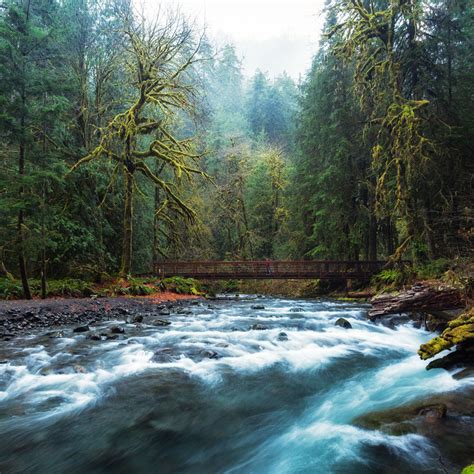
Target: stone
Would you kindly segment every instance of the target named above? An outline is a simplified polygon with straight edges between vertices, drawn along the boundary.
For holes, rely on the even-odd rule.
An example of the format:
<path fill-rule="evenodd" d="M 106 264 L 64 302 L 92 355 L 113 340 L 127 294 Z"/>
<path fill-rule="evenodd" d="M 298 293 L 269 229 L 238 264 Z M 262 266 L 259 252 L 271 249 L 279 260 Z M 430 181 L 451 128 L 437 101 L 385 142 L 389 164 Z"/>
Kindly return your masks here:
<path fill-rule="evenodd" d="M 338 326 L 342 327 L 346 329 L 351 329 L 352 327 L 351 323 L 347 320 L 344 318 L 338 318 L 335 323 L 336 326 Z"/>
<path fill-rule="evenodd" d="M 263 305 L 253 305 L 252 304 L 251 309 L 256 310 L 264 310 L 265 308 L 265 306 Z"/>
<path fill-rule="evenodd" d="M 152 324 L 156 326 L 167 326 L 171 325 L 171 322 L 166 320 L 165 320 L 158 319 L 154 320 Z"/>
<path fill-rule="evenodd" d="M 250 327 L 251 330 L 266 330 L 268 329 L 265 325 L 259 324 L 255 324 Z"/>
<path fill-rule="evenodd" d="M 277 341 L 288 341 L 288 335 L 284 332 L 280 332 L 277 339 L 279 340 Z"/>
<path fill-rule="evenodd" d="M 303 308 L 299 307 L 293 307 L 289 309 L 290 312 L 299 313 L 299 312 L 303 312 Z"/>
<path fill-rule="evenodd" d="M 86 326 L 81 326 L 77 327 L 72 331 L 75 333 L 79 333 L 88 332 L 90 329 L 88 325 L 84 325 Z"/>
<path fill-rule="evenodd" d="M 212 350 L 204 350 L 200 353 L 205 357 L 211 359 L 217 359 L 220 357 L 218 353 Z"/>
<path fill-rule="evenodd" d="M 168 347 L 166 347 L 158 350 L 154 353 L 153 360 L 155 362 L 170 362 L 173 360 L 172 353 L 172 348 Z"/>
<path fill-rule="evenodd" d="M 115 326 L 113 326 L 110 330 L 111 333 L 114 334 L 121 334 L 125 333 L 125 331 L 123 327 Z"/>
<path fill-rule="evenodd" d="M 422 416 L 429 420 L 437 420 L 445 417 L 447 412 L 447 406 L 444 404 L 435 404 L 437 405 L 426 406 L 420 409 L 418 413 L 419 416 Z"/>
<path fill-rule="evenodd" d="M 143 315 L 137 315 L 128 319 L 133 323 L 142 323 L 144 318 Z"/>
<path fill-rule="evenodd" d="M 471 368 L 466 368 L 458 372 L 453 375 L 453 378 L 457 380 L 462 380 L 462 379 L 474 377 L 474 367 L 469 367 Z"/>

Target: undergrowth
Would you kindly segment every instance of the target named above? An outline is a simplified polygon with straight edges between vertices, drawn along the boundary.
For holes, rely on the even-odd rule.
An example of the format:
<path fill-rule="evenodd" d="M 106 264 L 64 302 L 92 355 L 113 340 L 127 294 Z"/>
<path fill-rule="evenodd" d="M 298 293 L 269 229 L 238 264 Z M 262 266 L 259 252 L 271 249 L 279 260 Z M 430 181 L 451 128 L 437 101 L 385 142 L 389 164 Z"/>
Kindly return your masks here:
<path fill-rule="evenodd" d="M 155 278 L 136 278 L 125 280 L 113 280 L 104 285 L 99 285 L 86 281 L 78 279 L 72 279 L 48 280 L 46 297 L 89 297 L 93 295 L 102 296 L 145 296 L 166 290 L 180 294 L 201 295 L 201 290 L 199 282 L 193 279 L 177 277 L 171 277 L 163 280 L 159 280 Z M 4 278 L 0 280 L 0 299 L 10 300 L 15 299 L 21 299 L 23 295 L 22 285 L 20 280 Z M 33 297 L 41 297 L 41 284 L 40 280 L 32 279 L 29 282 L 31 292 Z"/>

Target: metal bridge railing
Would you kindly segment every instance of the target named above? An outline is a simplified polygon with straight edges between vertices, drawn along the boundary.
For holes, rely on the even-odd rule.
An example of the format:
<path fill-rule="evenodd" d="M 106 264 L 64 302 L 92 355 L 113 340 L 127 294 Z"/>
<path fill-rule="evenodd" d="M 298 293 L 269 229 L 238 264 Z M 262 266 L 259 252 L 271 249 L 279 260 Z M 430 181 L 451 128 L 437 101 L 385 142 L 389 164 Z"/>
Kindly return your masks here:
<path fill-rule="evenodd" d="M 269 279 L 274 278 L 358 278 L 369 277 L 378 272 L 386 265 L 386 261 L 335 261 L 329 260 L 275 261 L 265 260 L 263 261 L 208 261 L 166 262 L 160 263 L 156 270 L 159 276 L 177 276 L 201 278 L 234 278 L 238 279 L 243 278 Z"/>

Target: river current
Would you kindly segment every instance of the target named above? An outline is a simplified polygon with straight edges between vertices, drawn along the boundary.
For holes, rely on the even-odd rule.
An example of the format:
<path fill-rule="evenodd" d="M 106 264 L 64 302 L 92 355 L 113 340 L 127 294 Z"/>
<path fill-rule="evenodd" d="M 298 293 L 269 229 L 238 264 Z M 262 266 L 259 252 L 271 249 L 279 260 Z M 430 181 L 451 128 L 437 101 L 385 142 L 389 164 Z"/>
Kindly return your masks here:
<path fill-rule="evenodd" d="M 444 370 L 427 371 L 416 353 L 419 346 L 433 335 L 408 324 L 392 329 L 367 321 L 365 306 L 338 302 L 261 298 L 214 302 L 210 308 L 206 302 L 191 306 L 184 314 L 171 314 L 169 326 L 152 326 L 153 318 L 145 317 L 142 324 L 126 324 L 122 318 L 93 327 L 98 334 L 118 325 L 126 330 L 117 340 L 95 341 L 69 328 L 54 336 L 40 333 L 2 343 L 0 350 L 0 466 L 0 472 L 77 473 L 313 473 L 444 472 L 436 468 L 439 449 L 423 436 L 412 434 L 394 436 L 353 426 L 352 421 L 365 413 L 399 406 L 430 394 L 457 390 L 465 381 L 456 381 Z M 352 329 L 335 326 L 335 321 L 342 316 L 352 324 Z M 251 309 L 255 304 L 264 305 L 265 309 Z"/>

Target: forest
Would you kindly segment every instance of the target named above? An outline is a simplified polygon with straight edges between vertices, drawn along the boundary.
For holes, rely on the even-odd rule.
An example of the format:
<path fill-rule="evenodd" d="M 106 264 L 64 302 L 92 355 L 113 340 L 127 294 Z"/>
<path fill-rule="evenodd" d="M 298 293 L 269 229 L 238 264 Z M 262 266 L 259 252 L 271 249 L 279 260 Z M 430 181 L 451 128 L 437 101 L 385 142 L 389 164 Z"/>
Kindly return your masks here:
<path fill-rule="evenodd" d="M 472 257 L 474 89 L 473 6 L 471 0 L 391 1 L 327 0 L 322 39 L 308 74 L 297 81 L 285 73 L 274 78 L 262 70 L 246 78 L 235 46 L 216 47 L 197 24 L 177 11 L 163 8 L 156 18 L 147 17 L 129 0 L 2 0 L 0 12 L 0 277 L 21 281 L 24 298 L 31 298 L 29 279 L 39 279 L 45 295 L 48 279 L 68 276 L 94 280 L 105 274 L 127 276 L 152 272 L 160 260 L 320 259 L 454 262 Z"/>
<path fill-rule="evenodd" d="M 0 473 L 327 474 L 474 474 L 474 0 L 183 0 L 182 7 L 172 0 L 0 0 L 0 437 Z M 296 56 L 303 55 L 312 4 L 318 39 L 296 71 Z M 253 66 L 247 55 L 250 47 L 261 48 Z"/>

